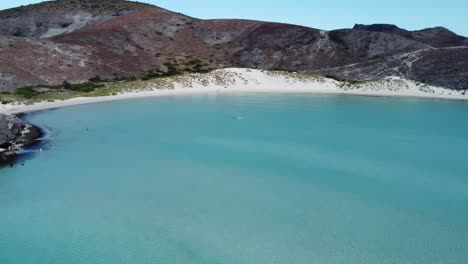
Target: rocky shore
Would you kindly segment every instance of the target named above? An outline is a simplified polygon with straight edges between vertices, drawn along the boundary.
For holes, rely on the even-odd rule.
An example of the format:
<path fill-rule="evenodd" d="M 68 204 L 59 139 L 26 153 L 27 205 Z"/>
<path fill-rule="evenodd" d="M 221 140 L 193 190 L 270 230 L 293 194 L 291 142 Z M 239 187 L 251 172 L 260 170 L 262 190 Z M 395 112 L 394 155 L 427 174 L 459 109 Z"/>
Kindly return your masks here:
<path fill-rule="evenodd" d="M 38 139 L 42 137 L 43 133 L 41 129 L 33 125 L 21 120 L 22 114 L 14 115 L 8 115 L 0 114 L 0 167 L 13 164 L 18 155 L 20 154 L 22 149 L 33 146 L 38 143 Z"/>

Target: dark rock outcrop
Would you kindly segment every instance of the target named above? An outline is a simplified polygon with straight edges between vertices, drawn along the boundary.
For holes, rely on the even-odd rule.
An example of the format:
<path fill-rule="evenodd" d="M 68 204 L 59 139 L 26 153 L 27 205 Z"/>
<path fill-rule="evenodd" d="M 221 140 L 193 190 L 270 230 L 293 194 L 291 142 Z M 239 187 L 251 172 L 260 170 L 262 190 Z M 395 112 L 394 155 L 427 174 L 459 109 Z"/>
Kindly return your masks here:
<path fill-rule="evenodd" d="M 0 145 L 4 145 L 11 141 L 15 141 L 18 138 L 25 127 L 24 123 L 21 120 L 14 116 L 0 114 Z"/>
<path fill-rule="evenodd" d="M 25 122 L 16 116 L 0 114 L 0 148 L 5 149 L 0 152 L 0 166 L 7 165 L 15 159 L 17 155 L 16 153 L 19 148 L 26 148 L 34 145 L 38 143 L 37 139 L 41 138 L 43 134 L 41 129 L 35 126 Z M 16 150 L 14 151 L 9 150 L 12 146 Z"/>

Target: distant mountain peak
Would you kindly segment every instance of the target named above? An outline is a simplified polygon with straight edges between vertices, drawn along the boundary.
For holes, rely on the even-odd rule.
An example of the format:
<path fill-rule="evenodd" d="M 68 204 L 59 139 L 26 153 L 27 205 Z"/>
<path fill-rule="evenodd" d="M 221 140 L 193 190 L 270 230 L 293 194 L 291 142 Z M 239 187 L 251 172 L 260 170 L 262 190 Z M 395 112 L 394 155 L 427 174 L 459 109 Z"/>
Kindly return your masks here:
<path fill-rule="evenodd" d="M 100 6 L 119 5 L 117 4 L 124 5 L 136 5 L 149 6 L 153 6 L 153 5 L 136 1 L 116 0 L 98 0 L 100 1 L 92 0 L 57 0 L 55 1 L 50 1 L 50 3 L 63 4 L 79 5 L 84 6 Z"/>
<path fill-rule="evenodd" d="M 48 1 L 35 4 L 31 4 L 26 6 L 17 7 L 9 10 L 10 11 L 19 11 L 23 12 L 32 11 L 39 11 L 44 9 L 49 10 L 72 10 L 101 11 L 107 11 L 122 10 L 139 8 L 152 7 L 156 7 L 149 4 L 133 1 L 117 0 L 101 0 L 97 1 L 93 0 L 56 0 L 54 1 Z"/>
<path fill-rule="evenodd" d="M 355 30 L 363 30 L 398 35 L 403 37 L 430 45 L 437 48 L 445 47 L 458 46 L 466 46 L 468 41 L 467 37 L 460 36 L 446 28 L 441 26 L 414 31 L 410 31 L 402 29 L 395 25 L 389 24 L 373 24 L 369 25 L 357 24 L 352 28 Z"/>
<path fill-rule="evenodd" d="M 381 31 L 394 30 L 399 30 L 401 29 L 397 26 L 392 24 L 373 24 L 369 25 L 359 24 L 355 24 L 355 25 L 353 28 L 353 29 L 360 30 Z"/>

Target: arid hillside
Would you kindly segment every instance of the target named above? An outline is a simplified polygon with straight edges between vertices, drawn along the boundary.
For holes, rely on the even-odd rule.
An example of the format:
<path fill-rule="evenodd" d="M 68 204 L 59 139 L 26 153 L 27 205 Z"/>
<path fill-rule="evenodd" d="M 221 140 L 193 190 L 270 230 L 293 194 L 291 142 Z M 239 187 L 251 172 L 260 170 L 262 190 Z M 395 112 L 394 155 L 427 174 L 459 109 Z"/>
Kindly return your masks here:
<path fill-rule="evenodd" d="M 96 76 L 105 79 L 142 78 L 186 72 L 202 72 L 225 67 L 241 67 L 310 73 L 348 80 L 372 80 L 392 76 L 396 76 L 457 90 L 468 90 L 468 40 L 442 27 L 415 31 L 408 31 L 392 25 L 357 25 L 352 29 L 326 31 L 294 25 L 244 20 L 201 20 L 150 5 L 120 0 L 93 1 L 89 0 L 60 0 L 0 11 L 0 90 L 11 92 L 20 87 L 35 85 L 58 85 L 66 81 L 72 83 L 83 83 Z"/>

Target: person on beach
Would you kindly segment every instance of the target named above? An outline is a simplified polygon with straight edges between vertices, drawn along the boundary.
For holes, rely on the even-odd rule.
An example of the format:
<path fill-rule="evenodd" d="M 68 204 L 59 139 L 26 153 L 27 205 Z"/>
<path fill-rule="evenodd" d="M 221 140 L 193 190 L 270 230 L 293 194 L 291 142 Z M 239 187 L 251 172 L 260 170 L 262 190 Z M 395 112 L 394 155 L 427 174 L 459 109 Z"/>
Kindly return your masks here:
<path fill-rule="evenodd" d="M 17 148 L 16 145 L 11 145 L 10 148 L 10 152 L 14 155 L 16 155 Z"/>
<path fill-rule="evenodd" d="M 8 148 L 8 151 L 13 154 L 16 155 L 16 150 L 14 145 L 10 145 Z"/>

